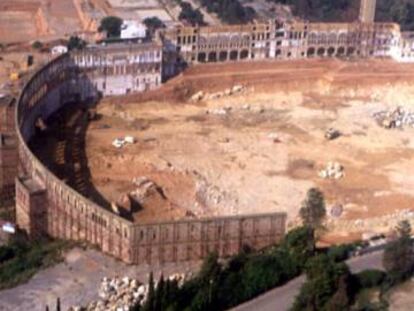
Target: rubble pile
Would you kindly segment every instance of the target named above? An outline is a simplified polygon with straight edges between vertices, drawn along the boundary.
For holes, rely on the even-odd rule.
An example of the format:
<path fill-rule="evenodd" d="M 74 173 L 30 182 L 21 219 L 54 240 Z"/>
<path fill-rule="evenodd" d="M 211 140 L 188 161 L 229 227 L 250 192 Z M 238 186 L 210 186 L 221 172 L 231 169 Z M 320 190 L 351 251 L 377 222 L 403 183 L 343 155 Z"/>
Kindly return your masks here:
<path fill-rule="evenodd" d="M 326 167 L 326 168 L 320 171 L 319 172 L 318 176 L 324 179 L 342 179 L 340 178 L 344 177 L 344 169 L 342 165 L 337 162 L 329 162 Z"/>
<path fill-rule="evenodd" d="M 130 311 L 134 306 L 139 305 L 143 306 L 147 298 L 149 288 L 148 284 L 141 284 L 138 280 L 127 277 L 119 278 L 118 277 L 110 278 L 104 277 L 101 282 L 98 293 L 100 300 L 91 302 L 85 306 L 73 306 L 68 309 L 70 311 L 126 311 Z M 167 278 L 171 281 L 176 281 L 179 287 L 182 286 L 187 278 L 185 274 L 174 274 Z"/>
<path fill-rule="evenodd" d="M 384 110 L 373 114 L 373 117 L 381 127 L 388 129 L 399 128 L 410 127 L 414 127 L 414 113 L 404 109 L 404 108 L 399 106 L 398 108 L 388 110 Z"/>
<path fill-rule="evenodd" d="M 217 99 L 222 97 L 229 96 L 242 92 L 245 89 L 243 85 L 235 85 L 231 88 L 226 89 L 222 92 L 218 92 L 210 94 L 207 94 L 202 91 L 200 91 L 191 96 L 191 101 L 196 102 L 202 101 L 203 99 L 207 98 L 211 100 Z"/>
<path fill-rule="evenodd" d="M 132 197 L 139 202 L 144 202 L 146 198 L 150 197 L 152 195 L 157 194 L 164 198 L 165 198 L 165 196 L 160 186 L 158 186 L 155 182 L 144 176 L 140 177 L 135 177 L 132 181 L 136 187 L 136 190 L 131 192 L 130 195 Z"/>
<path fill-rule="evenodd" d="M 136 141 L 134 137 L 130 136 L 126 136 L 123 138 L 116 138 L 112 143 L 113 146 L 118 149 L 123 147 L 128 144 L 135 144 Z"/>

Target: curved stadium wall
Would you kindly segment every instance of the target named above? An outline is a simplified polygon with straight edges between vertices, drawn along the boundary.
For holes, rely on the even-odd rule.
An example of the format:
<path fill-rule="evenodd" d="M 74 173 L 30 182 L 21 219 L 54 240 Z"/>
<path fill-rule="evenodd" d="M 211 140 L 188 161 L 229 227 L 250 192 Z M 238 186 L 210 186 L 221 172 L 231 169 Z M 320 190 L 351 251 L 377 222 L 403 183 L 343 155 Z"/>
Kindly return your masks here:
<path fill-rule="evenodd" d="M 28 147 L 28 142 L 36 133 L 36 125 L 39 119 L 46 120 L 63 107 L 74 102 L 85 102 L 89 98 L 96 98 L 98 94 L 95 82 L 90 79 L 90 74 L 78 66 L 76 58 L 67 53 L 53 60 L 38 70 L 26 84 L 22 90 L 16 106 L 16 124 L 19 153 L 19 175 L 16 181 L 16 217 L 18 226 L 34 238 L 47 235 L 57 238 L 87 242 L 98 247 L 104 252 L 129 263 L 139 264 L 184 261 L 201 259 L 213 251 L 224 257 L 235 254 L 245 245 L 258 249 L 277 243 L 282 237 L 285 231 L 286 214 L 280 213 L 257 215 L 234 216 L 204 219 L 186 220 L 147 224 L 135 224 L 99 206 L 70 187 L 60 180 L 41 163 Z"/>

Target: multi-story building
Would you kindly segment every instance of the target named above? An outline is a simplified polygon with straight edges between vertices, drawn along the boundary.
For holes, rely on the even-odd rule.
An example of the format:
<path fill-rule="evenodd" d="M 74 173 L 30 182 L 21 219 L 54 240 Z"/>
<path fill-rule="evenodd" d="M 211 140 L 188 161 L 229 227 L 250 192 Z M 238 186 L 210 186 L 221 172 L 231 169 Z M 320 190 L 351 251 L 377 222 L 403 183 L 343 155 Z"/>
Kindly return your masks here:
<path fill-rule="evenodd" d="M 98 92 L 105 96 L 116 95 L 120 95 L 154 89 L 162 83 L 162 45 L 155 43 L 126 43 L 124 44 L 110 44 L 103 46 L 91 47 L 73 54 L 73 59 L 78 68 L 83 71 Z"/>
<path fill-rule="evenodd" d="M 400 27 L 393 23 L 316 23 L 292 21 L 282 22 L 271 21 L 264 23 L 256 23 L 245 25 L 217 26 L 213 27 L 188 27 L 180 26 L 160 32 L 160 36 L 164 43 L 164 50 L 169 53 L 176 53 L 175 61 L 177 65 L 183 64 L 248 60 L 261 59 L 287 59 L 313 57 L 356 56 L 362 57 L 393 56 L 398 48 L 401 34 Z"/>

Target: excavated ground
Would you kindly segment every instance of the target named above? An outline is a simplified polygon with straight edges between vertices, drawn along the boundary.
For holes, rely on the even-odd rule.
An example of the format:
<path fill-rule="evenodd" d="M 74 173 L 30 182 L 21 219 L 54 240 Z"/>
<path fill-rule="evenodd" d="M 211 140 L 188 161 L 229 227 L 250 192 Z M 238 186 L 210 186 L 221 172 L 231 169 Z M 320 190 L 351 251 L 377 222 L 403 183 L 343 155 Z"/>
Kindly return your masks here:
<path fill-rule="evenodd" d="M 414 110 L 414 65 L 399 64 L 389 61 L 346 62 L 335 60 L 313 60 L 308 61 L 243 63 L 194 67 L 156 91 L 134 96 L 106 99 L 98 106 L 99 120 L 90 123 L 86 130 L 84 163 L 74 166 L 87 172 L 87 184 L 93 186 L 93 193 L 108 206 L 137 188 L 132 181 L 135 177 L 145 177 L 159 187 L 130 215 L 136 222 L 144 222 L 221 215 L 248 214 L 283 211 L 288 213 L 290 226 L 296 224 L 298 211 L 308 189 L 315 186 L 321 189 L 326 197 L 328 209 L 335 204 L 342 204 L 344 211 L 340 217 L 329 217 L 328 226 L 333 232 L 326 241 L 339 241 L 357 238 L 364 232 L 380 232 L 388 230 L 401 215 L 409 215 L 414 203 L 414 143 L 412 136 L 414 129 L 388 130 L 379 126 L 372 117 L 373 113 L 400 105 Z M 345 177 L 339 180 L 321 179 L 317 173 L 330 161 L 337 161 L 345 167 Z M 243 91 L 234 95 L 194 102 L 188 99 L 200 90 L 208 93 L 221 92 L 235 85 L 244 85 Z M 138 142 L 119 149 L 112 146 L 113 139 L 133 135 Z M 325 131 L 333 126 L 344 134 L 336 140 L 328 141 L 324 138 Z M 47 150 L 44 159 L 54 158 Z"/>

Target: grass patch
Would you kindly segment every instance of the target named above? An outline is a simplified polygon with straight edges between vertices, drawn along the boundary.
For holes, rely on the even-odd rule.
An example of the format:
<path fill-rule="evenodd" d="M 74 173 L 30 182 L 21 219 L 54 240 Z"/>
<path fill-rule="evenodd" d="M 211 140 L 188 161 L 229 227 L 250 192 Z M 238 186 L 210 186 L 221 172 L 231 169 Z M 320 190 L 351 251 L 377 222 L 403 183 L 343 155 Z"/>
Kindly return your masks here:
<path fill-rule="evenodd" d="M 36 272 L 59 262 L 63 259 L 62 252 L 69 247 L 69 243 L 65 241 L 55 240 L 45 240 L 37 242 L 29 242 L 25 240 L 16 239 L 10 242 L 8 245 L 0 247 L 0 289 L 9 288 L 28 281 Z"/>

